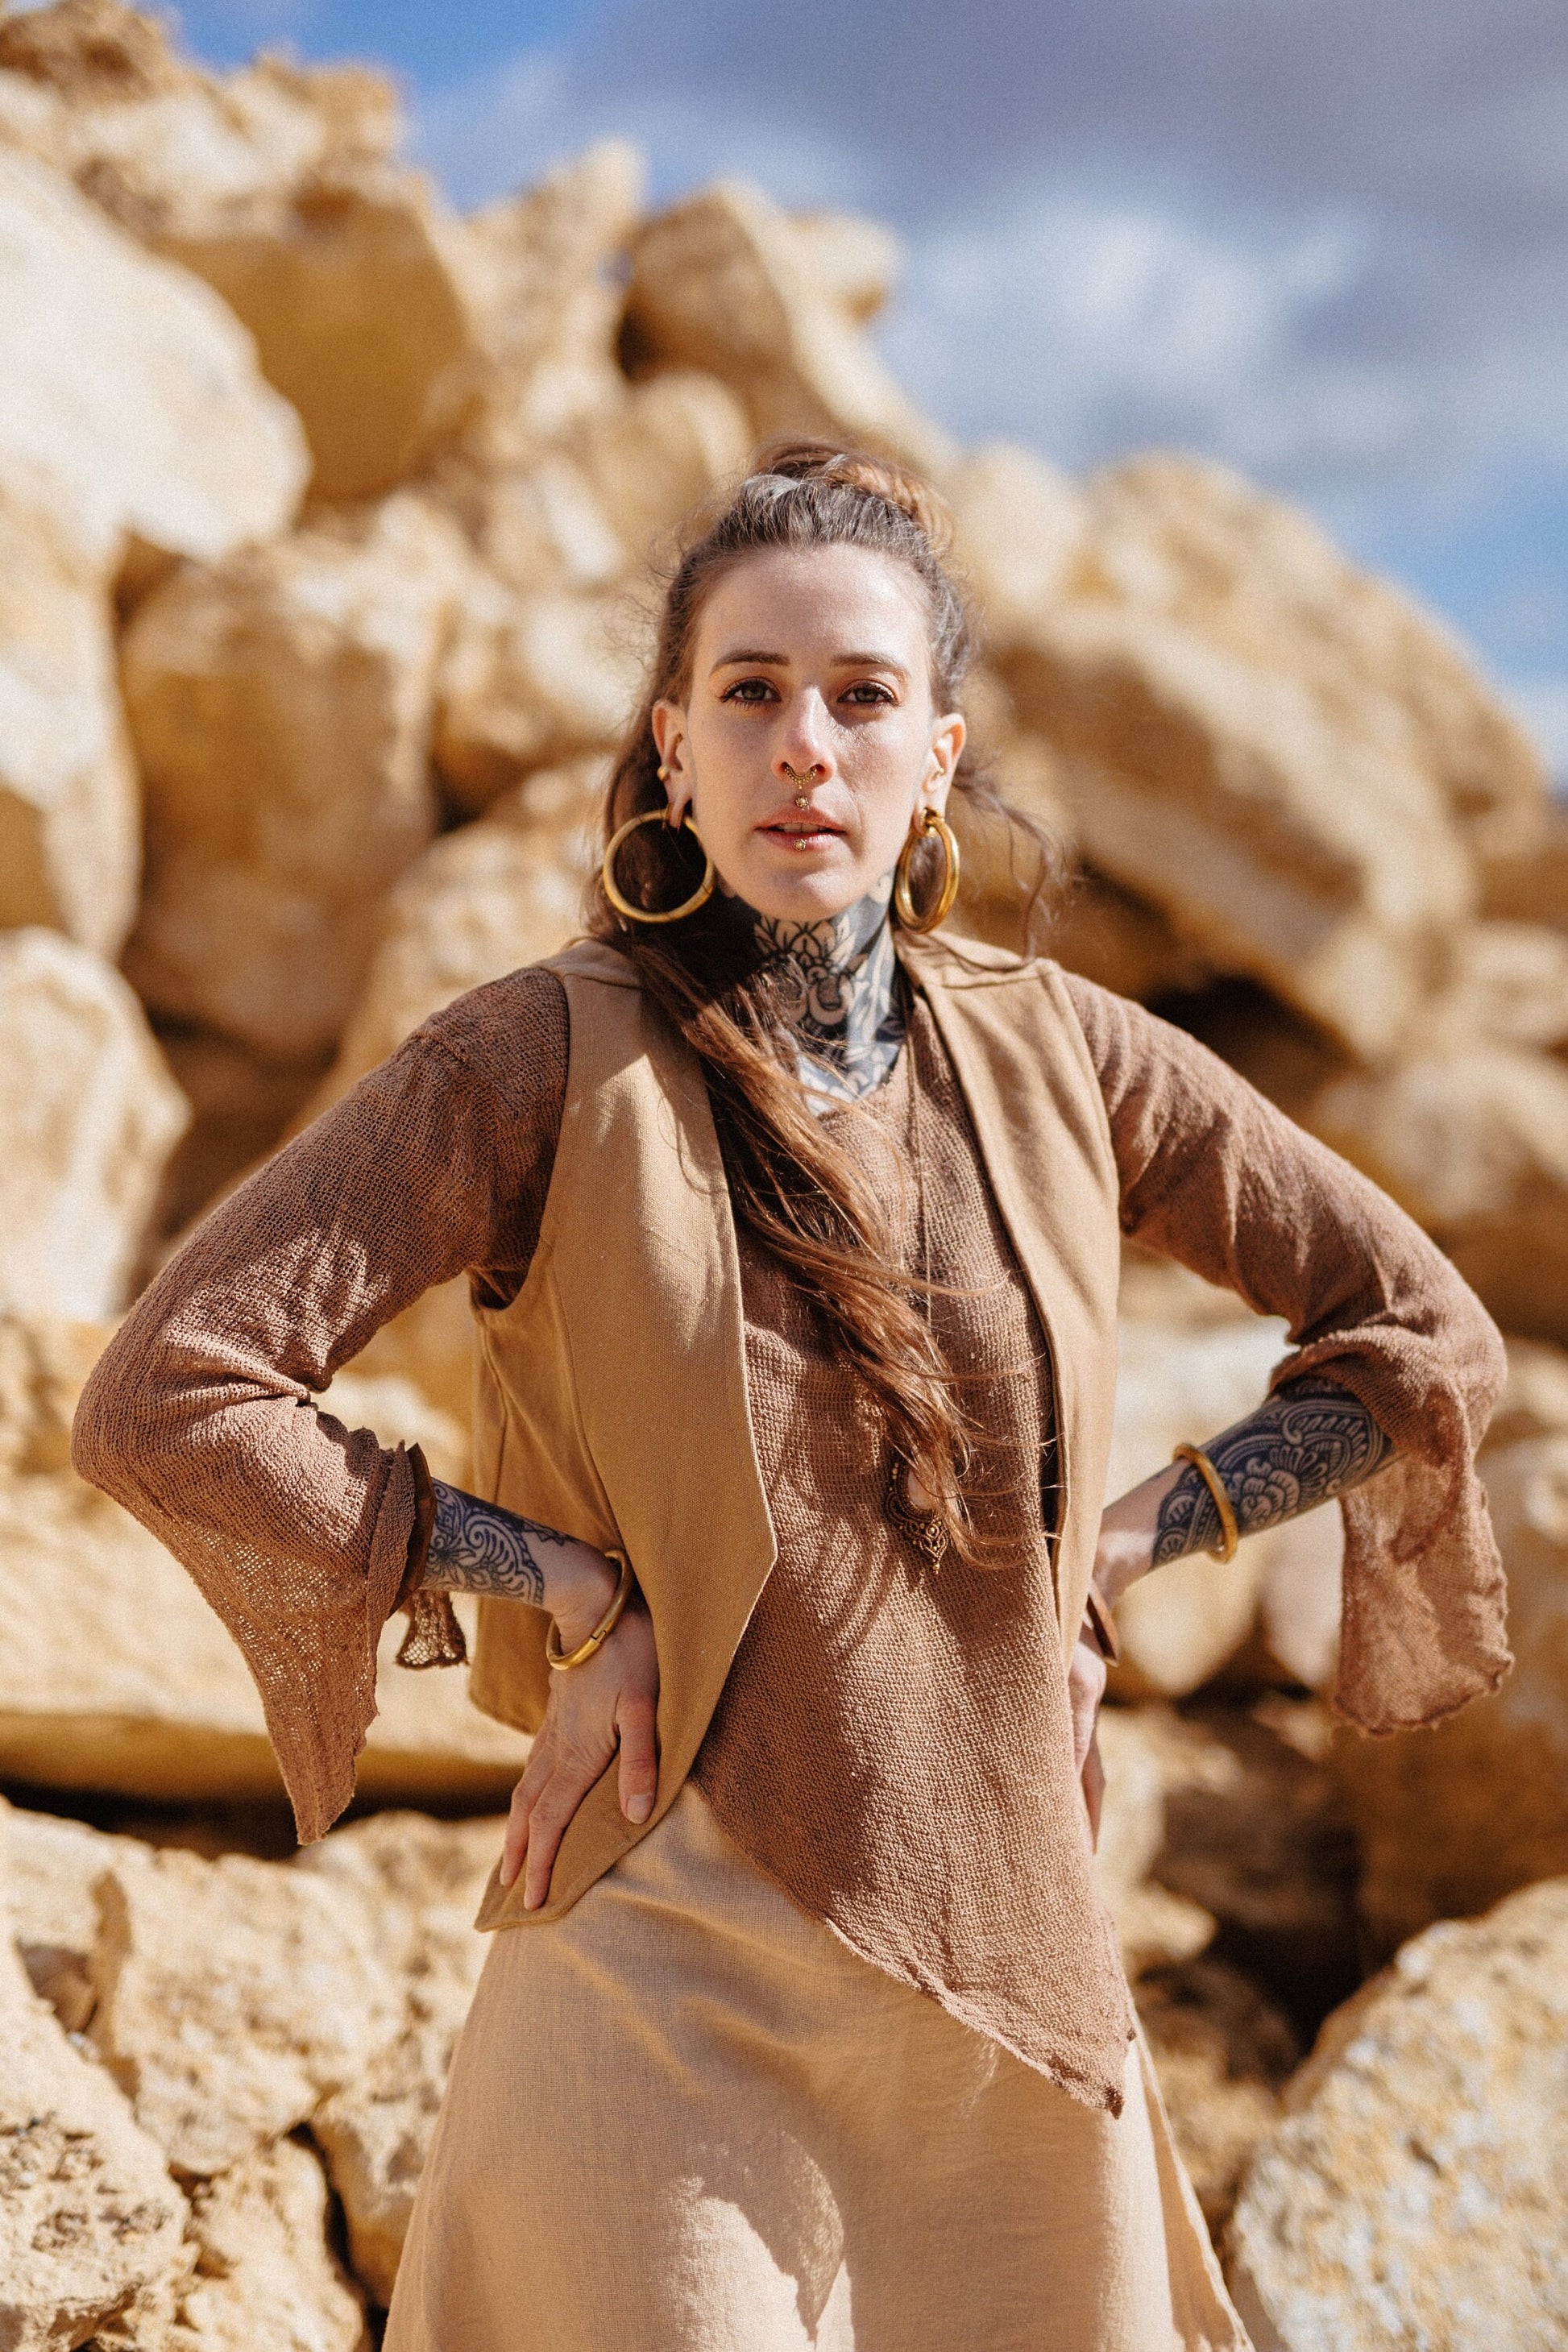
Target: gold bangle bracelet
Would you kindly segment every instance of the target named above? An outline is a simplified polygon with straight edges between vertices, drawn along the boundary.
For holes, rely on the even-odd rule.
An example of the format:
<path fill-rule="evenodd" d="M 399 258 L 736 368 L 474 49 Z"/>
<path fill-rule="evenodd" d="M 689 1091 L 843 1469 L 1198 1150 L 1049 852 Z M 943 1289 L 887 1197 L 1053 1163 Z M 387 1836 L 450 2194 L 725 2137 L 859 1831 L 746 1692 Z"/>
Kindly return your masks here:
<path fill-rule="evenodd" d="M 551 1669 L 561 1673 L 585 1664 L 595 1654 L 615 1630 L 623 1614 L 632 1591 L 633 1574 L 626 1554 L 614 1548 L 606 1548 L 605 1557 L 619 1562 L 619 1575 L 616 1592 L 603 1617 L 580 1646 L 568 1654 L 561 1652 L 558 1626 L 552 1621 L 546 1638 L 546 1659 Z"/>
<path fill-rule="evenodd" d="M 1220 1520 L 1223 1538 L 1221 1545 L 1210 1548 L 1208 1556 L 1226 1562 L 1233 1559 L 1239 1544 L 1240 1533 L 1235 1511 L 1224 1484 L 1208 1455 L 1199 1448 L 1183 1442 L 1173 1449 L 1173 1460 L 1185 1459 L 1198 1470 L 1208 1488 Z"/>

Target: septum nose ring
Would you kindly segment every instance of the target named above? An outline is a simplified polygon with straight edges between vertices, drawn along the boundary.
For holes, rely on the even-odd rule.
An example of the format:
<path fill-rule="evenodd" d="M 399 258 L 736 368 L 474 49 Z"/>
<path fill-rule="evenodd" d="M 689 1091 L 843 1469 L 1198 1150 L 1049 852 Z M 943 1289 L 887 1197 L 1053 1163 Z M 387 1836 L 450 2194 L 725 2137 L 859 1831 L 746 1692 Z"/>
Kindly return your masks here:
<path fill-rule="evenodd" d="M 820 764 L 815 761 L 808 770 L 803 772 L 795 771 L 786 763 L 785 772 L 790 780 L 796 786 L 795 805 L 798 810 L 805 810 L 809 804 L 809 787 L 815 782 Z"/>

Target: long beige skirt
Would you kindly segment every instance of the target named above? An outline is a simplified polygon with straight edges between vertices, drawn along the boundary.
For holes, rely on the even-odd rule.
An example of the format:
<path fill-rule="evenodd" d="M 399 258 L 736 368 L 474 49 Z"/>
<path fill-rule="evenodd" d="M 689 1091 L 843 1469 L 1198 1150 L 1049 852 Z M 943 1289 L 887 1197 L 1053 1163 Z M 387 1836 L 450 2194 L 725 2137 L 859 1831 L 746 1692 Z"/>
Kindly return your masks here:
<path fill-rule="evenodd" d="M 1122 2116 L 1090 2111 L 926 1999 L 859 1958 L 754 1870 L 689 1786 L 663 1822 L 557 1923 L 497 1933 L 458 2053 L 420 2188 L 390 2315 L 385 2352 L 1248 2352 L 1174 2150 L 1145 2052 L 1131 2049 Z"/>

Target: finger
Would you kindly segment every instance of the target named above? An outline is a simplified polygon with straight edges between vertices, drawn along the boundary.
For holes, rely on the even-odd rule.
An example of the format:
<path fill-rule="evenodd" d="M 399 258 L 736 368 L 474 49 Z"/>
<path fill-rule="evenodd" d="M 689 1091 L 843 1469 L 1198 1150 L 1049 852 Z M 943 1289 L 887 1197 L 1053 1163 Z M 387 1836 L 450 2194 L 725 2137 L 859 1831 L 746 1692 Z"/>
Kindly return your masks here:
<path fill-rule="evenodd" d="M 626 1818 L 638 1826 L 649 1819 L 657 1798 L 658 1772 L 655 1708 L 647 1698 L 624 1696 L 617 1706 L 616 1724 L 620 1738 L 618 1780 L 620 1805 Z"/>
<path fill-rule="evenodd" d="M 534 1760 L 531 1758 L 529 1767 L 514 1789 L 510 1805 L 500 1873 L 500 1883 L 503 1890 L 510 1889 L 518 1876 L 528 1844 L 530 1818 L 538 1791 L 536 1787 L 530 1787 Z"/>
<path fill-rule="evenodd" d="M 539 1908 L 547 1901 L 554 1862 L 564 1832 L 593 1780 L 556 1773 L 533 1806 L 530 1820 L 523 1876 L 525 1910 Z"/>
<path fill-rule="evenodd" d="M 1081 1780 L 1089 1823 L 1091 1844 L 1097 1849 L 1101 1818 L 1106 1780 L 1097 1736 L 1090 1738 L 1081 1774 Z"/>

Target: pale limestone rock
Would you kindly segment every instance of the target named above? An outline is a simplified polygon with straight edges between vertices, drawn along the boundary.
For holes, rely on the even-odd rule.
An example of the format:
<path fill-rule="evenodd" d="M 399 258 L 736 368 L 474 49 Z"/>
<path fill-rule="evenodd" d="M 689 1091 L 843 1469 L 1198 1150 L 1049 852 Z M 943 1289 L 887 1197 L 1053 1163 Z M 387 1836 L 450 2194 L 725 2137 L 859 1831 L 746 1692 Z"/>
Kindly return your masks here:
<path fill-rule="evenodd" d="M 93 954 L 48 930 L 29 929 L 0 935 L 0 1130 L 8 1141 L 0 1163 L 0 1304 L 16 1310 L 92 1320 L 119 1309 L 165 1164 L 187 1121 L 188 1108 L 168 1073 L 132 992 L 117 972 Z"/>
<path fill-rule="evenodd" d="M 297 1063 L 272 1061 L 227 1038 L 206 1030 L 164 1025 L 157 1034 L 161 1049 L 192 1110 L 191 1123 L 165 1169 L 153 1226 L 154 1252 L 184 1233 L 217 1197 L 269 1154 L 321 1079 L 321 1056 Z"/>
<path fill-rule="evenodd" d="M 1289 2021 L 1247 1976 L 1222 1962 L 1207 1957 L 1144 1974 L 1135 1986 L 1135 1999 L 1179 2152 L 1212 2233 L 1217 2236 L 1229 2216 L 1242 2175 L 1257 2146 L 1279 2119 L 1281 2089 L 1300 2054 Z"/>
<path fill-rule="evenodd" d="M 1448 992 L 1429 1010 L 1427 1034 L 1445 1034 L 1458 1046 L 1480 1037 L 1521 1047 L 1552 1051 L 1568 1045 L 1568 936 L 1543 924 L 1497 920 L 1472 924 L 1456 941 L 1454 981 Z"/>
<path fill-rule="evenodd" d="M 483 819 L 437 841 L 388 895 L 363 988 L 333 1064 L 299 1122 L 318 1116 L 431 1016 L 465 992 L 557 951 L 581 929 L 584 892 L 593 868 L 592 835 L 607 772 L 603 760 L 592 757 L 531 775 L 495 803 Z"/>
<path fill-rule="evenodd" d="M 446 1824 L 414 1815 L 384 1814 L 338 1832 L 300 1856 L 296 1867 L 319 1873 L 355 1892 L 377 1917 L 378 1949 L 401 1976 L 405 2008 L 398 2034 L 361 2079 L 326 2102 L 312 2119 L 311 2130 L 326 2152 L 332 2183 L 343 2203 L 354 2270 L 379 2305 L 388 2305 L 416 2189 L 457 2042 L 489 1944 L 471 1923 L 500 1851 L 504 1819 Z"/>
<path fill-rule="evenodd" d="M 96 2045 L 130 2098 L 138 2119 L 182 2173 L 206 2177 L 221 2172 L 306 2120 L 325 2096 L 358 2077 L 388 2040 L 396 2021 L 396 1991 L 375 1953 L 370 1921 L 359 1902 L 324 1882 L 238 1855 L 210 1863 L 180 1849 L 166 1849 L 128 1870 L 110 1864 L 96 1885 L 102 1925 L 93 1960 L 99 1999 L 91 2028 Z"/>
<path fill-rule="evenodd" d="M 815 274 L 812 233 L 801 234 L 788 215 L 749 184 L 727 180 L 678 205 L 651 222 L 636 239 L 626 317 L 634 352 L 652 362 L 696 367 L 721 377 L 744 400 L 759 436 L 808 433 L 857 440 L 940 475 L 954 455 L 944 436 L 909 404 L 831 289 Z"/>
<path fill-rule="evenodd" d="M 122 656 L 127 705 L 149 800 L 149 885 L 126 964 L 144 999 L 163 1016 L 215 1030 L 278 1062 L 300 1062 L 330 1050 L 359 989 L 382 894 L 431 838 L 437 817 L 426 762 L 437 669 L 472 562 L 451 524 L 426 503 L 403 494 L 365 514 L 174 576 L 145 600 L 127 632 Z"/>
<path fill-rule="evenodd" d="M 1262 2352 L 1378 2352 L 1397 2344 L 1448 2352 L 1506 2345 L 1510 2352 L 1552 2352 L 1568 2332 L 1568 2254 L 1561 2224 L 1568 2168 L 1568 1884 L 1557 1879 L 1510 1897 L 1481 1921 L 1432 1927 L 1329 2021 L 1311 2059 L 1289 2087 L 1286 2119 L 1253 2157 L 1229 2230 L 1231 2290 Z"/>
<path fill-rule="evenodd" d="M 1568 1350 L 1539 1342 L 1511 1339 L 1506 1341 L 1508 1368 L 1505 1384 L 1487 1432 L 1485 1444 L 1488 1451 L 1511 1445 L 1529 1438 L 1552 1434 L 1568 1436 Z"/>
<path fill-rule="evenodd" d="M 1214 1916 L 1197 1904 L 1162 1886 L 1150 1875 L 1165 1843 L 1165 1799 L 1169 1742 L 1158 1710 L 1112 1706 L 1102 1710 L 1097 1731 L 1106 1782 L 1095 1861 L 1096 1885 L 1116 1927 L 1126 1969 L 1131 1978 L 1147 1969 L 1189 1959 L 1206 1948 L 1216 1929 Z"/>
<path fill-rule="evenodd" d="M 1087 867 L 1068 883 L 1059 899 L 1050 908 L 1045 936 L 1046 950 L 1068 969 L 1117 993 L 1148 1003 L 1173 992 L 1200 990 L 1214 977 L 1213 967 L 1179 932 L 1160 908 Z"/>
<path fill-rule="evenodd" d="M 196 2246 L 196 2276 L 183 2294 L 166 2352 L 372 2352 L 363 2300 L 331 2250 L 328 2186 L 320 2164 L 305 2147 L 282 2138 L 195 2189 L 191 2230 Z"/>
<path fill-rule="evenodd" d="M 1054 608 L 1005 662 L 1024 719 L 1059 751 L 1082 848 L 1094 867 L 1164 910 L 1183 938 L 1217 970 L 1257 977 L 1359 1054 L 1384 1054 L 1407 1032 L 1445 967 L 1449 929 L 1468 910 L 1472 883 L 1462 845 L 1430 780 L 1330 720 L 1289 672 L 1253 666 L 1181 623 L 1107 599 L 1073 598 Z"/>
<path fill-rule="evenodd" d="M 994 650 L 1022 635 L 1062 595 L 1084 536 L 1084 496 L 1069 479 L 1029 449 L 994 442 L 967 454 L 943 479 L 942 488 L 954 524 L 953 555 L 976 599 L 987 644 Z"/>
<path fill-rule="evenodd" d="M 304 484 L 307 459 L 297 417 L 258 375 L 253 343 L 222 302 L 178 268 L 141 251 L 53 172 L 0 147 L 0 257 L 7 295 L 0 310 L 0 373 L 7 391 L 0 420 L 0 477 L 14 493 L 31 487 L 82 555 L 112 564 L 127 534 L 164 551 L 211 560 L 287 524 Z"/>
<path fill-rule="evenodd" d="M 1395 1048 L 1447 970 L 1453 929 L 1474 902 L 1471 846 L 1539 822 L 1543 780 L 1529 746 L 1443 638 L 1389 589 L 1355 574 L 1303 519 L 1215 467 L 1151 458 L 1114 470 L 1087 493 L 1084 541 L 1064 594 L 1005 650 L 1003 666 L 1024 720 L 1059 751 L 1085 855 L 1097 869 L 1158 907 L 1215 969 L 1258 978 L 1357 1054 L 1381 1057 Z"/>
<path fill-rule="evenodd" d="M 178 1562 L 117 1506 L 65 1473 L 0 1478 L 0 1579 L 8 1595 L 10 1637 L 0 1648 L 0 1779 L 39 1785 L 105 1790 L 166 1801 L 276 1797 L 281 1788 L 258 1696 L 236 1645 Z M 358 1789 L 372 1798 L 458 1804 L 476 1809 L 507 1801 L 528 1750 L 521 1736 L 482 1717 L 467 1703 L 467 1670 L 409 1674 L 392 1664 L 405 1624 L 397 1615 L 381 1637 L 377 1715 L 358 1765 Z M 440 1443 L 455 1445 L 450 1423 L 404 1390 L 410 1435 L 440 1432 Z M 392 1392 L 375 1390 L 378 1413 Z"/>
<path fill-rule="evenodd" d="M 1186 456 L 1152 455 L 1114 466 L 1089 486 L 1085 588 L 1171 619 L 1252 666 L 1285 671 L 1300 684 L 1327 719 L 1430 779 L 1475 849 L 1488 858 L 1537 839 L 1550 810 L 1548 779 L 1535 746 L 1447 630 L 1391 583 L 1360 572 L 1301 509 L 1270 496 L 1221 467 Z"/>
<path fill-rule="evenodd" d="M 0 2339 L 11 2352 L 44 2352 L 91 2343 L 120 2352 L 161 2352 L 187 2258 L 184 2245 L 185 2206 L 154 2140 L 138 2126 L 123 2096 L 107 2073 L 74 2049 L 51 2011 L 31 1990 L 6 1938 L 0 1937 Z"/>
<path fill-rule="evenodd" d="M 626 615 L 615 598 L 552 591 L 519 599 L 475 601 L 461 616 L 439 680 L 435 757 L 456 798 L 468 810 L 481 810 L 528 772 L 614 741 L 628 719 L 641 679 L 640 665 L 626 639 Z"/>
<path fill-rule="evenodd" d="M 790 223 L 805 257 L 805 267 L 818 289 L 859 324 L 867 324 L 887 305 L 902 272 L 904 255 L 900 240 L 884 224 L 860 215 L 823 210 L 794 213 Z"/>
<path fill-rule="evenodd" d="M 1500 1043 L 1423 1053 L 1382 1071 L 1347 1073 L 1317 1093 L 1304 1112 L 1306 1125 L 1392 1193 L 1438 1241 L 1504 1328 L 1545 1339 L 1568 1339 L 1568 1067 L 1554 1057 Z"/>
<path fill-rule="evenodd" d="M 1151 1874 L 1161 1886 L 1202 1907 L 1219 1926 L 1214 1954 L 1253 1975 L 1309 2033 L 1330 2004 L 1359 1982 L 1355 1840 L 1328 1756 L 1334 1731 L 1321 1701 L 1291 1701 L 1271 1693 L 1249 1709 L 1213 1702 L 1178 1716 L 1165 1708 L 1136 1710 L 1145 1739 L 1158 1763 L 1164 1789 L 1164 1838 Z"/>
<path fill-rule="evenodd" d="M 478 211 L 462 225 L 464 267 L 489 364 L 478 409 L 466 426 L 465 444 L 486 467 L 523 464 L 597 409 L 620 405 L 626 389 L 615 348 L 622 307 L 617 268 L 641 209 L 645 169 L 638 151 L 623 142 L 606 139 L 552 171 L 529 190 Z"/>
<path fill-rule="evenodd" d="M 83 1385 L 109 1335 L 105 1326 L 47 1315 L 26 1315 L 0 1309 L 0 1477 L 19 1473 L 60 1472 L 68 1469 L 71 1419 Z"/>
<path fill-rule="evenodd" d="M 665 536 L 719 488 L 742 474 L 752 442 L 750 424 L 737 395 L 715 376 L 674 368 L 628 390 L 622 404 L 585 417 L 576 439 L 586 476 L 634 564 L 643 562 Z"/>
<path fill-rule="evenodd" d="M 92 200 L 134 235 L 147 238 L 207 225 L 216 215 L 385 159 L 402 131 L 395 89 L 386 78 L 357 66 L 304 68 L 274 52 L 223 78 L 201 71 L 171 49 L 164 23 L 111 0 L 59 0 L 60 4 L 7 16 L 0 26 L 0 142 L 34 152 L 76 180 Z"/>
<path fill-rule="evenodd" d="M 1292 1654 L 1279 1662 L 1298 1671 L 1310 1664 L 1313 1682 L 1331 1673 L 1342 1538 L 1337 1508 L 1329 1507 L 1247 1539 L 1229 1563 L 1201 1554 L 1170 1563 L 1133 1586 L 1118 1605 L 1118 1627 L 1124 1657 L 1113 1682 L 1121 1695 L 1180 1696 L 1196 1688 L 1239 1650 L 1252 1631 L 1264 1593 L 1271 1592 L 1270 1617 Z M 1227 1321 L 1194 1329 L 1128 1316 L 1121 1323 L 1115 1425 L 1107 1486 L 1110 1500 L 1168 1465 L 1178 1441 L 1201 1444 L 1257 1408 L 1266 1394 L 1268 1376 L 1285 1350 L 1284 1327 L 1236 1310 Z"/>
<path fill-rule="evenodd" d="M 50 2004 L 67 2032 L 79 2032 L 89 2027 L 98 1999 L 93 1963 L 100 1935 L 100 1912 L 94 1887 L 108 1866 L 133 1869 L 151 1859 L 152 1849 L 133 1839 L 106 1834 L 68 1818 L 10 1807 L 0 1799 L 0 1913 L 36 1991 Z"/>
<path fill-rule="evenodd" d="M 1555 802 L 1545 810 L 1538 834 L 1520 846 L 1483 860 L 1483 907 L 1488 916 L 1563 929 L 1568 929 L 1568 814 Z"/>
<path fill-rule="evenodd" d="M 140 802 L 119 699 L 110 614 L 101 555 L 89 554 L 58 515 L 49 512 L 43 485 L 21 499 L 7 486 L 0 454 L 0 929 L 37 922 L 59 929 L 108 957 L 117 953 L 132 919 L 141 860 Z"/>
<path fill-rule="evenodd" d="M 1335 1764 L 1363 1847 L 1361 1906 L 1373 1948 L 1384 1953 L 1435 1918 L 1476 1911 L 1529 1881 L 1568 1872 L 1568 1432 L 1560 1430 L 1487 1450 L 1480 1465 L 1509 1583 L 1509 1640 L 1517 1663 L 1500 1688 L 1434 1728 L 1373 1741 L 1342 1731 L 1336 1741 Z"/>
<path fill-rule="evenodd" d="M 213 556 L 287 521 L 304 481 L 304 449 L 296 419 L 260 379 L 248 339 L 219 301 L 179 271 L 140 252 L 54 173 L 0 146 L 0 377 L 6 388 L 0 412 L 0 926 L 47 922 L 110 956 L 118 952 L 133 912 L 140 855 L 138 803 L 117 690 L 108 588 L 128 547 Z"/>
<path fill-rule="evenodd" d="M 409 173 L 366 171 L 302 186 L 284 201 L 270 198 L 160 236 L 161 247 L 216 289 L 254 336 L 262 371 L 300 415 L 314 462 L 312 488 L 322 499 L 363 499 L 391 488 L 458 425 L 475 391 L 482 347 L 463 282 L 461 228 L 427 184 Z"/>
<path fill-rule="evenodd" d="M 172 56 L 154 25 L 96 0 L 51 10 L 53 40 L 11 31 L 0 53 L 0 127 L 56 162 L 125 227 L 211 287 L 253 337 L 263 373 L 302 420 L 321 497 L 360 498 L 390 488 L 462 413 L 479 359 L 479 337 L 465 295 L 462 228 L 422 178 L 383 163 L 399 128 L 393 92 L 384 79 L 353 68 L 313 72 L 271 59 L 217 81 Z"/>

